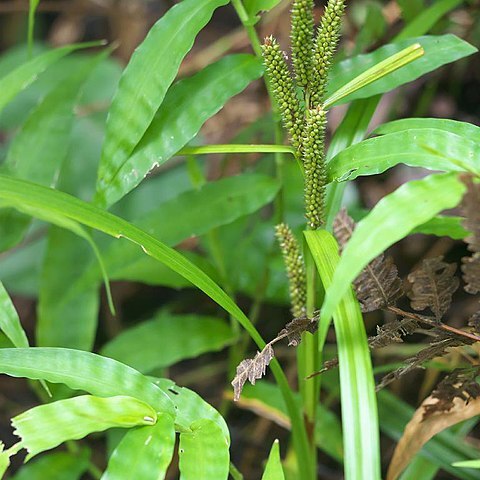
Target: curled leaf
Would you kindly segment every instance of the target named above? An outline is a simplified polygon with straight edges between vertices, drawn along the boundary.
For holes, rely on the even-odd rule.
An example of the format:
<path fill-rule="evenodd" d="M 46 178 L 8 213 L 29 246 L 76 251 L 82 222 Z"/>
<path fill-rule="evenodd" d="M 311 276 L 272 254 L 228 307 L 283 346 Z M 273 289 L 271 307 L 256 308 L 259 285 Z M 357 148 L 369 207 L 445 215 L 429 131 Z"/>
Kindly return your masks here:
<path fill-rule="evenodd" d="M 363 312 L 369 312 L 389 306 L 394 305 L 396 301 L 403 293 L 402 282 L 398 275 L 398 270 L 391 257 L 386 258 L 381 254 L 370 262 L 363 270 L 354 282 L 355 291 Z M 334 223 L 334 233 L 339 243 L 342 247 L 347 243 L 351 236 L 355 227 L 355 223 L 351 217 L 349 217 L 345 209 L 342 209 L 336 217 Z"/>
<path fill-rule="evenodd" d="M 457 266 L 443 262 L 443 257 L 435 257 L 424 260 L 420 268 L 408 275 L 408 280 L 411 284 L 411 290 L 407 293 L 411 301 L 411 305 L 414 310 L 423 310 L 429 307 L 434 314 L 437 321 L 441 319 L 450 306 L 453 294 L 457 289 L 459 285 L 459 280 L 454 276 Z"/>
<path fill-rule="evenodd" d="M 245 359 L 239 364 L 236 370 L 236 375 L 231 383 L 234 389 L 234 400 L 238 402 L 243 388 L 247 380 L 254 385 L 257 379 L 261 378 L 265 375 L 267 367 L 274 357 L 274 351 L 271 345 L 267 344 L 265 348 L 260 352 L 257 353 L 253 359 Z"/>
<path fill-rule="evenodd" d="M 462 398 L 455 398 L 452 403 L 452 407 L 447 411 L 439 411 L 435 409 L 439 402 L 439 399 L 432 395 L 426 398 L 407 425 L 403 434 L 396 448 L 387 473 L 387 480 L 396 480 L 414 457 L 421 449 L 425 443 L 438 433 L 451 426 L 457 424 L 474 416 L 480 414 L 480 397 L 468 401 Z M 425 412 L 430 410 L 434 412 L 426 417 Z"/>

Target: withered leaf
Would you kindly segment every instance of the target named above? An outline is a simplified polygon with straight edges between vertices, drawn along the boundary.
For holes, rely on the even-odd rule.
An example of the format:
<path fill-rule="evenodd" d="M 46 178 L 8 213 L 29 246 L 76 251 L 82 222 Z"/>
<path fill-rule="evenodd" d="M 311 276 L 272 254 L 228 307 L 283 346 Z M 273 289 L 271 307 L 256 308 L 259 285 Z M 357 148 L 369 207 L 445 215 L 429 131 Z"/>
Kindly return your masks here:
<path fill-rule="evenodd" d="M 454 276 L 457 266 L 443 262 L 443 257 L 436 257 L 423 260 L 421 267 L 408 275 L 408 280 L 411 284 L 411 290 L 406 293 L 411 300 L 411 305 L 413 309 L 419 311 L 430 308 L 434 314 L 437 321 L 439 321 L 450 306 L 453 294 L 457 289 L 459 285 L 459 280 Z"/>
<path fill-rule="evenodd" d="M 468 325 L 472 328 L 474 333 L 479 334 L 480 332 L 480 311 L 477 311 L 472 315 L 468 321 Z"/>
<path fill-rule="evenodd" d="M 389 306 L 394 305 L 397 299 L 403 295 L 402 281 L 398 276 L 398 270 L 391 257 L 385 258 L 382 253 L 366 266 L 354 282 L 354 287 L 363 312 L 369 312 Z M 352 235 L 355 225 L 353 219 L 349 216 L 344 208 L 336 216 L 333 227 L 334 233 L 342 249 Z"/>
<path fill-rule="evenodd" d="M 440 382 L 430 396 L 437 398 L 438 402 L 427 405 L 424 409 L 424 419 L 436 413 L 450 411 L 454 406 L 454 400 L 457 398 L 467 402 L 480 396 L 480 386 L 476 380 L 480 372 L 480 366 L 464 369 L 457 369 L 453 371 Z"/>
<path fill-rule="evenodd" d="M 463 225 L 471 234 L 464 239 L 468 244 L 468 249 L 473 252 L 480 252 L 480 185 L 473 182 L 472 176 L 465 176 L 467 175 L 461 177 L 463 182 L 466 185 L 467 189 L 462 202 L 462 212 L 465 218 Z"/>
<path fill-rule="evenodd" d="M 285 326 L 285 328 L 280 331 L 278 337 L 287 336 L 289 343 L 287 345 L 297 347 L 301 342 L 301 336 L 303 332 L 315 333 L 318 328 L 318 319 L 316 318 L 311 319 L 305 316 L 301 316 L 294 319 Z"/>
<path fill-rule="evenodd" d="M 240 397 L 243 387 L 248 379 L 254 386 L 257 379 L 261 378 L 265 375 L 267 367 L 274 357 L 274 351 L 271 345 L 267 344 L 265 348 L 260 352 L 257 353 L 253 359 L 244 359 L 237 367 L 235 377 L 231 383 L 234 389 L 234 400 L 237 401 Z"/>
<path fill-rule="evenodd" d="M 465 283 L 465 287 L 464 288 L 467 293 L 473 294 L 477 294 L 480 290 L 480 253 L 476 253 L 471 256 L 462 258 L 462 265 L 463 279 Z"/>
<path fill-rule="evenodd" d="M 439 401 L 435 396 L 428 396 L 416 411 L 409 423 L 408 423 L 400 440 L 397 445 L 387 473 L 387 480 L 396 480 L 414 457 L 421 449 L 425 443 L 435 435 L 447 428 L 480 414 L 480 397 L 469 401 L 457 397 L 453 401 L 453 405 L 447 412 L 443 411 L 437 411 L 425 418 L 424 414 L 426 410 L 435 410 L 435 406 Z"/>

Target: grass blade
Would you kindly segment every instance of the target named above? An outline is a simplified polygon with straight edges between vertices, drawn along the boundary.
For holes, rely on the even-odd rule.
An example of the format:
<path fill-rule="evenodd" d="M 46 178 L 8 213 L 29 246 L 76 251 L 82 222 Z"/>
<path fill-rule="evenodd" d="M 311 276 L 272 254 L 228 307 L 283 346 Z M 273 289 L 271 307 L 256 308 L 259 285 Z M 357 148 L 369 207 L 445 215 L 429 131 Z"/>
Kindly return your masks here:
<path fill-rule="evenodd" d="M 459 203 L 463 195 L 465 188 L 455 174 L 433 174 L 421 180 L 408 182 L 389 195 L 383 198 L 364 219 L 359 222 L 355 231 L 344 250 L 331 285 L 327 290 L 321 316 L 323 323 L 328 322 L 344 294 L 349 289 L 352 282 L 367 264 L 390 246 L 407 235 L 416 227 L 426 222 L 443 210 L 452 208 Z"/>
<path fill-rule="evenodd" d="M 380 480 L 380 456 L 379 431 L 374 379 L 366 333 L 359 305 L 351 288 L 344 290 L 343 295 L 333 314 L 339 360 L 344 454 L 345 479 L 350 480 L 355 479 L 362 480 L 367 479 Z M 304 231 L 307 243 L 313 257 L 325 290 L 330 289 L 339 261 L 338 246 L 332 235 L 325 231 Z M 319 345 L 323 346 L 329 323 L 324 322 L 319 328 Z"/>
<path fill-rule="evenodd" d="M 199 31 L 207 24 L 216 8 L 226 4 L 229 0 L 185 0 L 170 9 L 152 28 L 145 39 L 132 56 L 121 77 L 118 89 L 113 99 L 107 122 L 105 139 L 98 174 L 97 189 L 98 193 L 97 200 L 103 206 L 111 204 L 112 200 L 105 197 L 105 191 L 112 182 L 120 180 L 116 178 L 118 173 L 146 132 L 162 102 L 168 89 L 176 76 L 182 60 L 190 50 Z"/>
<path fill-rule="evenodd" d="M 275 440 L 272 446 L 270 453 L 262 478 L 262 480 L 284 480 L 285 478 L 282 466 L 280 457 L 279 444 L 278 440 Z"/>
<path fill-rule="evenodd" d="M 168 415 L 160 414 L 155 425 L 129 430 L 115 449 L 109 460 L 107 469 L 100 480 L 128 480 L 132 479 L 153 480 L 161 480 L 165 478 L 165 474 L 173 456 L 175 444 L 175 431 L 173 419 Z"/>
<path fill-rule="evenodd" d="M 14 306 L 9 296 L 2 283 L 0 281 L 0 329 L 5 334 L 15 347 L 22 348 L 29 348 L 29 343 L 26 335 Z"/>

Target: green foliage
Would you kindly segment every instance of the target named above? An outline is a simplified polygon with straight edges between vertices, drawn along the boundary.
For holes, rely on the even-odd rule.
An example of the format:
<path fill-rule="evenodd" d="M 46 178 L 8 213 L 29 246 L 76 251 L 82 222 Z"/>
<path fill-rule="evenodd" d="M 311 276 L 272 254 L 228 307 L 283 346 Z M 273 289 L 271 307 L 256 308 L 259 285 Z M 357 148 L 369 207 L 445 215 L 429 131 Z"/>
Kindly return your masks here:
<path fill-rule="evenodd" d="M 281 463 L 280 456 L 279 447 L 279 443 L 277 439 L 272 446 L 271 450 L 265 469 L 262 480 L 284 480 L 284 474 Z"/>

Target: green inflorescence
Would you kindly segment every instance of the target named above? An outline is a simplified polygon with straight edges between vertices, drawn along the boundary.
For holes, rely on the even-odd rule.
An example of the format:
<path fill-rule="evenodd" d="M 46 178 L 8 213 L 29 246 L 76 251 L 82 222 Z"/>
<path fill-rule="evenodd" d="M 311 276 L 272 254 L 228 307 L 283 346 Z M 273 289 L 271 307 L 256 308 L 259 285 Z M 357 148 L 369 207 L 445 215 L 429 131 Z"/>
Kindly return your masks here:
<path fill-rule="evenodd" d="M 314 33 L 313 0 L 294 0 L 292 10 L 292 60 L 295 76 L 295 82 L 287 63 L 286 55 L 281 49 L 277 41 L 272 37 L 267 38 L 263 47 L 263 53 L 268 77 L 285 127 L 289 134 L 291 142 L 304 166 L 305 182 L 305 214 L 309 228 L 316 229 L 324 226 L 325 216 L 325 192 L 327 179 L 325 172 L 325 144 L 326 113 L 323 105 L 328 79 L 328 75 L 339 40 L 341 27 L 341 21 L 345 8 L 345 0 L 329 0 L 319 26 L 315 40 Z M 304 103 L 299 101 L 296 91 L 303 91 Z"/>
<path fill-rule="evenodd" d="M 297 241 L 292 231 L 286 224 L 283 223 L 276 226 L 276 234 L 283 256 L 289 282 L 289 290 L 293 316 L 297 318 L 302 317 L 306 315 L 306 275 L 304 261 Z"/>
<path fill-rule="evenodd" d="M 325 219 L 325 214 L 324 210 L 326 186 L 327 181 L 324 145 L 326 122 L 326 114 L 321 106 L 312 109 L 307 112 L 302 145 L 303 159 L 305 179 L 305 205 L 308 228 L 317 229 L 324 225 Z"/>
<path fill-rule="evenodd" d="M 344 0 L 329 0 L 320 24 L 315 42 L 314 50 L 313 67 L 311 83 L 310 87 L 311 101 L 312 106 L 320 105 L 324 100 L 327 85 L 328 75 L 331 65 L 333 57 L 337 48 L 340 36 L 341 25 L 341 21 L 345 8 L 345 4 Z"/>
<path fill-rule="evenodd" d="M 292 61 L 298 85 L 306 89 L 311 81 L 312 73 L 313 51 L 314 22 L 313 15 L 313 10 L 314 4 L 313 0 L 298 0 L 294 2 L 291 13 L 291 35 Z"/>

